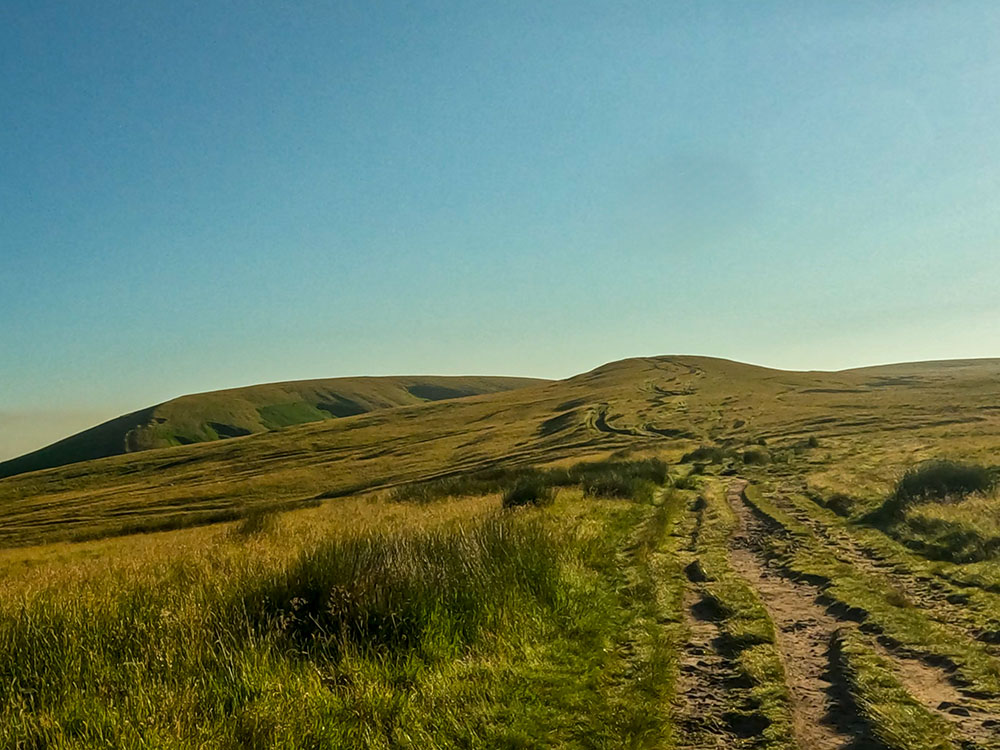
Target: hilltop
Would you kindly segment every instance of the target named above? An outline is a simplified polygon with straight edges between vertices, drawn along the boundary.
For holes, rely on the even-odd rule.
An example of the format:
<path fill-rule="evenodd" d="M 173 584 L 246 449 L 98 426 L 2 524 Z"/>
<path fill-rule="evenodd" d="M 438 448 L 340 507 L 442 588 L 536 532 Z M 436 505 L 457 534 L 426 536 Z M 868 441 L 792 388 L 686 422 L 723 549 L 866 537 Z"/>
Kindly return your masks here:
<path fill-rule="evenodd" d="M 857 461 L 866 466 L 884 451 L 916 455 L 942 436 L 961 433 L 951 444 L 965 451 L 1000 433 L 1000 360 L 912 364 L 837 372 L 790 372 L 706 357 L 664 356 L 622 360 L 562 381 L 538 382 L 508 391 L 374 411 L 254 434 L 241 439 L 155 449 L 0 480 L 0 544 L 20 544 L 61 537 L 95 536 L 230 519 L 255 504 L 292 505 L 393 487 L 408 482 L 503 465 L 513 466 L 656 452 L 671 460 L 705 445 L 736 450 L 765 443 L 776 452 L 821 439 L 825 450 L 850 454 L 862 440 L 866 448 Z"/>
<path fill-rule="evenodd" d="M 563 381 L 533 383 L 514 390 L 385 408 L 228 439 L 146 450 L 0 479 L 0 643 L 0 666 L 15 686 L 0 703 L 0 745 L 80 748 L 112 743 L 220 747 L 391 747 L 466 746 L 819 748 L 876 747 L 891 750 L 1000 749 L 1000 525 L 996 509 L 1000 498 L 1000 360 L 929 362 L 831 372 L 789 372 L 705 357 L 664 356 L 617 361 Z M 124 697 L 115 713 L 101 713 L 107 684 Z"/>
<path fill-rule="evenodd" d="M 338 378 L 264 384 L 184 396 L 116 418 L 23 456 L 0 463 L 0 478 L 79 462 L 159 448 L 194 444 L 250 435 L 296 425 L 362 414 L 383 409 L 504 391 L 545 382 L 537 379 L 523 378 L 470 376 L 395 376 Z"/>

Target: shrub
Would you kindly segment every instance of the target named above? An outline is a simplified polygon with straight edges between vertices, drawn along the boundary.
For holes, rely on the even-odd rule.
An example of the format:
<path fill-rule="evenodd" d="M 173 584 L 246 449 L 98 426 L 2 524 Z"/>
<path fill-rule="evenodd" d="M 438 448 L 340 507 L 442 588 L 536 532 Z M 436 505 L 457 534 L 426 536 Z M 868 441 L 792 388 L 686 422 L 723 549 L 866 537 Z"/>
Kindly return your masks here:
<path fill-rule="evenodd" d="M 695 477 L 695 473 L 693 470 L 690 475 L 680 476 L 674 480 L 673 485 L 676 489 L 687 490 L 693 490 L 698 488 L 698 482 Z"/>
<path fill-rule="evenodd" d="M 712 464 L 722 463 L 731 453 L 717 446 L 701 446 L 684 455 L 681 460 L 682 463 L 696 462 Z"/>
<path fill-rule="evenodd" d="M 899 481 L 893 493 L 873 515 L 873 520 L 899 519 L 907 507 L 920 502 L 943 501 L 956 501 L 974 493 L 986 492 L 995 485 L 995 473 L 986 467 L 947 460 L 936 460 L 926 462 L 908 470 Z"/>
<path fill-rule="evenodd" d="M 277 525 L 277 508 L 265 506 L 255 506 L 245 511 L 242 519 L 233 529 L 233 535 L 242 538 L 247 538 L 273 532 Z"/>
<path fill-rule="evenodd" d="M 849 517 L 855 504 L 854 498 L 842 493 L 835 493 L 825 500 L 823 504 L 833 512 L 840 516 L 845 517 Z"/>
<path fill-rule="evenodd" d="M 929 500 L 959 499 L 973 493 L 989 491 L 994 483 L 994 476 L 990 470 L 982 466 L 941 460 L 925 463 L 908 471 L 898 483 L 894 495 L 905 502 Z"/>
<path fill-rule="evenodd" d="M 514 508 L 528 505 L 539 506 L 551 503 L 553 499 L 553 489 L 537 478 L 532 477 L 519 480 L 503 494 L 502 504 L 503 508 Z"/>
<path fill-rule="evenodd" d="M 760 448 L 747 448 L 741 455 L 744 464 L 753 465 L 762 465 L 767 464 L 771 461 L 771 457 L 767 450 Z"/>
<path fill-rule="evenodd" d="M 592 497 L 615 498 L 628 499 L 632 497 L 638 485 L 638 480 L 618 472 L 608 473 L 608 474 L 589 477 L 582 483 L 585 494 Z"/>

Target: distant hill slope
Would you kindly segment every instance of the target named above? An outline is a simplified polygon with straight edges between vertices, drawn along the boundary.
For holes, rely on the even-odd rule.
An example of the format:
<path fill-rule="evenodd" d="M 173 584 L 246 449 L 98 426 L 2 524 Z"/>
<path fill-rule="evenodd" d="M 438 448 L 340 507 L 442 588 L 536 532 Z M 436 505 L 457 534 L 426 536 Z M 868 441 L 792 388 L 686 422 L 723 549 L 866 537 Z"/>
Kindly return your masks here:
<path fill-rule="evenodd" d="M 229 519 L 256 505 L 292 505 L 392 487 L 417 480 L 504 465 L 548 464 L 597 457 L 655 454 L 673 462 L 699 446 L 717 446 L 731 451 L 765 447 L 776 456 L 775 472 L 782 470 L 781 455 L 802 451 L 799 463 L 824 473 L 828 455 L 867 478 L 926 457 L 962 456 L 993 465 L 1000 454 L 1000 360 L 908 364 L 837 372 L 789 372 L 705 357 L 667 356 L 622 360 L 562 381 L 543 382 L 509 391 L 376 411 L 341 419 L 329 419 L 237 439 L 158 449 L 0 479 L 0 547 L 60 539 L 101 536 Z M 337 391 L 357 403 L 361 397 Z"/>
<path fill-rule="evenodd" d="M 185 396 L 116 418 L 23 456 L 0 463 L 0 478 L 100 458 L 159 448 L 193 444 L 249 435 L 306 423 L 362 414 L 382 409 L 505 391 L 546 382 L 529 378 L 466 376 L 395 376 L 341 378 L 273 383 Z"/>

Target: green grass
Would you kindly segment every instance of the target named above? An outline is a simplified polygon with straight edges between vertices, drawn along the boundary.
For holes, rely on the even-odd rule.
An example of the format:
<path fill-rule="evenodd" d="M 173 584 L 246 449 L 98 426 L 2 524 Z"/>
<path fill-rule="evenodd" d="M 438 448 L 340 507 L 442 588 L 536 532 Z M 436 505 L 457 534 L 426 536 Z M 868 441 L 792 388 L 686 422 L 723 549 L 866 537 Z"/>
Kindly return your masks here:
<path fill-rule="evenodd" d="M 70 587 L 47 575 L 40 586 L 0 588 L 0 746 L 65 748 L 118 747 L 294 748 L 555 747 L 662 747 L 671 739 L 670 713 L 679 627 L 679 577 L 671 532 L 681 505 L 670 496 L 660 503 L 583 500 L 579 491 L 565 490 L 553 506 L 421 525 L 420 515 L 445 513 L 451 505 L 407 510 L 412 521 L 395 528 L 379 524 L 302 541 L 288 535 L 279 516 L 250 516 L 201 552 L 142 559 L 110 572 L 89 574 Z"/>
<path fill-rule="evenodd" d="M 989 464 L 1000 441 L 1000 411 L 982 409 L 996 396 L 997 362 L 914 366 L 908 380 L 885 386 L 888 370 L 835 373 L 790 373 L 700 357 L 657 357 L 619 361 L 567 380 L 458 400 L 425 403 L 397 382 L 394 401 L 379 391 L 382 406 L 411 404 L 226 440 L 139 452 L 0 480 L 0 545 L 28 544 L 115 533 L 128 528 L 156 528 L 159 519 L 170 518 L 170 526 L 191 513 L 202 523 L 255 503 L 295 503 L 321 497 L 341 497 L 366 488 L 381 491 L 442 476 L 474 473 L 498 465 L 562 466 L 585 460 L 624 460 L 653 453 L 673 462 L 704 444 L 732 454 L 764 438 L 773 462 L 766 471 L 792 476 L 801 471 L 814 483 L 844 490 L 853 497 L 885 499 L 893 481 L 913 460 L 948 455 Z M 315 380 L 311 393 L 293 398 L 282 383 L 234 400 L 225 392 L 174 401 L 178 411 L 156 415 L 171 436 L 194 440 L 209 423 L 254 431 L 261 429 L 258 406 L 299 401 L 329 406 L 331 414 L 379 407 L 366 379 L 359 379 L 355 390 L 324 388 Z M 137 446 L 158 438 L 141 430 L 135 434 Z M 112 436 L 120 451 L 124 427 Z M 739 471 L 764 470 L 758 465 L 738 465 Z M 817 438 L 822 448 L 808 448 L 809 438 Z"/>
<path fill-rule="evenodd" d="M 934 619 L 904 596 L 883 578 L 868 574 L 853 565 L 843 562 L 802 523 L 792 517 L 755 488 L 750 488 L 746 496 L 753 506 L 776 526 L 784 529 L 785 534 L 774 534 L 768 537 L 771 552 L 788 571 L 818 584 L 829 601 L 853 618 L 863 621 L 868 629 L 878 633 L 886 640 L 929 661 L 947 666 L 954 671 L 954 676 L 972 693 L 995 697 L 1000 696 L 1000 662 L 990 654 L 985 646 L 948 624 Z"/>
<path fill-rule="evenodd" d="M 957 502 L 975 493 L 984 493 L 992 489 L 995 483 L 994 472 L 984 466 L 948 460 L 932 460 L 908 469 L 898 482 L 893 492 L 877 510 L 871 514 L 871 521 L 878 523 L 888 523 L 901 520 L 908 509 L 919 504 L 935 502 Z"/>
<path fill-rule="evenodd" d="M 526 478 L 519 481 L 505 491 L 502 500 L 502 506 L 509 509 L 530 505 L 539 506 L 551 503 L 554 495 L 553 488 L 533 478 Z"/>
<path fill-rule="evenodd" d="M 952 730 L 947 722 L 918 703 L 905 689 L 895 675 L 891 665 L 871 648 L 857 631 L 845 628 L 837 634 L 834 644 L 835 659 L 859 714 L 869 726 L 871 735 L 876 736 L 886 750 L 950 750 L 954 747 Z"/>
<path fill-rule="evenodd" d="M 463 396 L 497 392 L 546 382 L 527 378 L 479 377 L 422 377 L 345 378 L 266 384 L 185 396 L 117 418 L 24 456 L 0 463 L 0 477 L 126 453 L 212 441 L 400 406 L 409 406 Z"/>
<path fill-rule="evenodd" d="M 394 488 L 388 496 L 395 502 L 431 502 L 466 496 L 507 492 L 514 485 L 521 484 L 533 486 L 539 489 L 582 485 L 586 494 L 595 497 L 629 499 L 638 494 L 649 495 L 649 485 L 661 486 L 668 480 L 669 470 L 665 461 L 654 458 L 645 459 L 586 461 L 568 467 L 546 468 L 501 464 L 488 469 L 451 475 L 421 482 L 410 483 Z"/>

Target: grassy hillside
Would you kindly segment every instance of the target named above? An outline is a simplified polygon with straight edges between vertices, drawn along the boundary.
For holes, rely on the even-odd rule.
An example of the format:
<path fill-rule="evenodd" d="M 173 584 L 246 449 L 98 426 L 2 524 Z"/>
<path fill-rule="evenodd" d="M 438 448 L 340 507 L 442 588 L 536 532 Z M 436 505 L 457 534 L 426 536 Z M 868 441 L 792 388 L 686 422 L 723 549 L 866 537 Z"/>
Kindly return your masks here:
<path fill-rule="evenodd" d="M 789 372 L 701 357 L 654 357 L 612 363 L 564 381 L 537 384 L 506 392 L 379 411 L 257 434 L 242 439 L 145 451 L 0 480 L 0 544 L 24 544 L 48 539 L 92 536 L 230 519 L 257 505 L 295 505 L 498 464 L 538 464 L 619 453 L 656 452 L 672 460 L 705 445 L 753 460 L 780 462 L 796 451 L 818 462 L 809 468 L 809 482 L 834 489 L 840 480 L 827 467 L 850 465 L 853 480 L 877 492 L 910 462 L 945 449 L 956 455 L 986 455 L 1000 438 L 1000 360 L 916 365 L 835 373 Z"/>
<path fill-rule="evenodd" d="M 305 423 L 356 415 L 383 409 L 508 390 L 542 382 L 528 378 L 419 376 L 415 377 L 360 377 L 274 383 L 185 396 L 117 418 L 16 459 L 0 463 L 0 477 L 145 450 L 198 443 L 248 435 Z"/>
<path fill-rule="evenodd" d="M 350 416 L 224 441 L 154 450 L 0 479 L 0 673 L 0 745 L 15 747 L 524 748 L 731 748 L 738 750 L 858 747 L 886 750 L 1000 749 L 1000 471 L 1000 361 L 913 364 L 836 373 L 791 373 L 707 358 L 659 357 L 620 361 L 559 383 Z"/>

